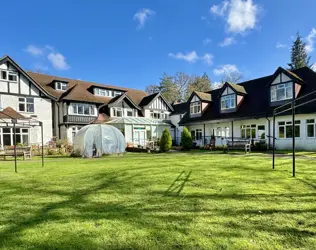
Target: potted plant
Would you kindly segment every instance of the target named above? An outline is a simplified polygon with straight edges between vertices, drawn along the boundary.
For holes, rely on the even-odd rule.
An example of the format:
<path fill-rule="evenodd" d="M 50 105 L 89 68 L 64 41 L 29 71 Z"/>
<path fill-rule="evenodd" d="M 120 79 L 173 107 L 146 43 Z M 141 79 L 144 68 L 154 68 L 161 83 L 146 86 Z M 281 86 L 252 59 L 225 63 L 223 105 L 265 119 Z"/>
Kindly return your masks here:
<path fill-rule="evenodd" d="M 215 134 L 211 135 L 210 144 L 212 150 L 216 149 L 215 148 L 216 139 L 214 135 Z"/>

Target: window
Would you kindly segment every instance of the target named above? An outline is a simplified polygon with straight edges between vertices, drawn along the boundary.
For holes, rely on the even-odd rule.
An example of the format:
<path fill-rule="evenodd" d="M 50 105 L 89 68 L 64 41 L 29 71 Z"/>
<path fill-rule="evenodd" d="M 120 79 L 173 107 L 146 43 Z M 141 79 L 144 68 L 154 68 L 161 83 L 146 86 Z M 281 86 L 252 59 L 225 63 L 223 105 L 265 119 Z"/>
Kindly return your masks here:
<path fill-rule="evenodd" d="M 307 121 L 306 119 L 307 129 L 307 136 L 308 138 L 312 138 L 315 137 L 316 126 L 315 119 L 308 119 Z"/>
<path fill-rule="evenodd" d="M 89 115 L 94 116 L 95 114 L 95 109 L 94 105 L 86 104 L 81 104 L 73 103 L 71 104 L 72 110 L 72 114 L 79 115 Z"/>
<path fill-rule="evenodd" d="M 19 98 L 18 99 L 18 109 L 21 113 L 22 112 L 34 113 L 34 99 L 32 98 L 25 98 L 21 97 Z"/>
<path fill-rule="evenodd" d="M 17 82 L 18 78 L 18 77 L 16 72 L 9 72 L 8 76 L 8 80 L 13 82 Z"/>
<path fill-rule="evenodd" d="M 18 74 L 17 72 L 13 72 L 5 70 L 1 70 L 1 72 L 0 76 L 1 80 L 7 80 L 13 82 L 17 82 L 18 80 Z"/>
<path fill-rule="evenodd" d="M 193 131 L 195 130 L 191 131 L 191 134 L 192 140 L 195 140 L 195 131 Z"/>
<path fill-rule="evenodd" d="M 124 92 L 118 91 L 114 91 L 106 89 L 96 88 L 94 88 L 94 94 L 100 96 L 111 97 L 115 97 L 120 95 Z"/>
<path fill-rule="evenodd" d="M 11 128 L 8 127 L 4 128 L 0 128 L 0 142 L 4 143 L 3 144 L 2 146 L 10 146 L 14 145 L 14 128 Z M 16 143 L 18 144 L 29 145 L 29 129 L 27 128 L 16 128 Z"/>
<path fill-rule="evenodd" d="M 7 80 L 7 71 L 1 71 L 1 75 L 0 76 L 2 80 Z"/>
<path fill-rule="evenodd" d="M 133 110 L 127 110 L 126 113 L 126 115 L 130 117 L 133 116 Z"/>
<path fill-rule="evenodd" d="M 286 100 L 294 98 L 293 97 L 293 84 L 292 82 L 288 82 L 288 83 L 279 84 L 271 86 L 271 102 L 278 101 Z"/>
<path fill-rule="evenodd" d="M 113 108 L 113 116 L 118 117 L 123 117 L 123 112 L 122 108 Z"/>
<path fill-rule="evenodd" d="M 202 140 L 202 129 L 196 129 L 196 140 Z"/>
<path fill-rule="evenodd" d="M 230 95 L 224 96 L 221 97 L 221 110 L 223 110 L 232 109 L 236 107 L 236 95 L 234 94 Z"/>
<path fill-rule="evenodd" d="M 197 114 L 201 113 L 201 103 L 199 100 L 198 102 L 194 102 L 190 103 L 190 113 L 193 114 Z"/>
<path fill-rule="evenodd" d="M 242 125 L 241 128 L 241 137 L 247 139 L 256 138 L 256 126 L 255 124 L 253 125 Z"/>
<path fill-rule="evenodd" d="M 67 90 L 67 83 L 61 82 L 56 82 L 55 85 L 55 89 L 58 90 L 64 91 Z"/>
<path fill-rule="evenodd" d="M 288 122 L 279 122 L 278 125 L 279 137 L 280 139 L 285 138 L 291 138 L 293 137 L 292 122 L 290 121 L 286 121 Z M 295 137 L 300 137 L 300 121 L 295 121 L 295 129 L 294 134 L 295 132 Z"/>
<path fill-rule="evenodd" d="M 158 111 L 150 111 L 150 116 L 152 119 L 156 119 L 167 120 L 168 118 L 168 114 Z"/>

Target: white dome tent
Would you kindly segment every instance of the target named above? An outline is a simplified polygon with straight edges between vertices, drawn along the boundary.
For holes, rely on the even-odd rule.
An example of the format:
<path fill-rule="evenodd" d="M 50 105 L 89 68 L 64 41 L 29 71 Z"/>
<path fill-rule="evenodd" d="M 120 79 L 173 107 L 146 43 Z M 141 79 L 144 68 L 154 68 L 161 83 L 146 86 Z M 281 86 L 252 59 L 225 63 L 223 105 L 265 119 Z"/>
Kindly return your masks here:
<path fill-rule="evenodd" d="M 73 148 L 75 154 L 79 154 L 85 157 L 99 157 L 105 154 L 115 154 L 124 153 L 126 148 L 125 138 L 121 131 L 114 127 L 109 125 L 101 124 L 95 124 L 91 125 L 88 125 L 79 130 L 74 139 Z"/>

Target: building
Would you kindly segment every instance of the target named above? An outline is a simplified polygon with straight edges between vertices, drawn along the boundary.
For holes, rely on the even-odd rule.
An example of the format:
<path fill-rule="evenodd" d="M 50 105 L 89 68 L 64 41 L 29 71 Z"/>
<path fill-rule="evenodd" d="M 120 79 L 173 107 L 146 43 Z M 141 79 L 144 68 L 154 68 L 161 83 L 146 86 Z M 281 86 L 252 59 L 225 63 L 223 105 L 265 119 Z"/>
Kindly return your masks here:
<path fill-rule="evenodd" d="M 9 109 L 10 112 L 16 111 L 16 116 L 35 119 L 43 122 L 44 132 L 44 143 L 46 144 L 53 140 L 62 139 L 67 139 L 71 144 L 75 135 L 83 126 L 93 123 L 108 123 L 119 128 L 124 133 L 127 143 L 145 146 L 148 141 L 155 140 L 159 138 L 164 128 L 169 128 L 173 127 L 170 120 L 170 113 L 174 111 L 172 105 L 167 102 L 161 93 L 149 95 L 143 91 L 132 89 L 65 78 L 50 75 L 24 71 L 21 67 L 8 56 L 4 56 L 0 61 L 0 106 L 1 110 Z M 41 135 L 40 128 L 30 126 L 23 129 L 24 138 L 20 143 L 27 144 L 41 144 Z M 13 127 L 0 127 L 0 145 L 13 145 Z"/>
<path fill-rule="evenodd" d="M 307 67 L 291 71 L 279 67 L 273 75 L 268 76 L 248 81 L 238 84 L 225 83 L 220 89 L 213 90 L 205 93 L 193 92 L 188 101 L 187 111 L 186 115 L 182 118 L 179 124 L 188 127 L 195 141 L 198 145 L 202 145 L 210 143 L 210 137 L 213 135 L 219 138 L 235 139 L 240 138 L 247 139 L 264 139 L 271 148 L 272 143 L 273 129 L 272 117 L 273 118 L 273 109 L 287 103 L 291 103 L 294 98 L 297 99 L 309 94 L 305 99 L 296 102 L 310 101 L 316 98 L 316 94 L 310 94 L 316 91 L 316 73 Z M 290 149 L 292 146 L 292 136 L 296 136 L 296 148 L 304 150 L 316 150 L 316 102 L 312 102 L 296 109 L 295 131 L 292 131 L 292 120 L 291 111 L 276 117 L 275 129 L 276 145 L 276 149 Z"/>

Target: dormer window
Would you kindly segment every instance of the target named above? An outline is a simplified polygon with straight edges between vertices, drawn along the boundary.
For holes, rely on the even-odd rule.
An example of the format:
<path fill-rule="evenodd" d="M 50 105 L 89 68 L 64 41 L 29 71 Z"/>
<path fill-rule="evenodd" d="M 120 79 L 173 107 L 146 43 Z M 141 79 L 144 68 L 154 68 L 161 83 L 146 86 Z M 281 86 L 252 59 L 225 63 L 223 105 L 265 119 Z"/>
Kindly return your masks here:
<path fill-rule="evenodd" d="M 236 107 L 236 94 L 229 94 L 231 95 L 222 96 L 221 99 L 221 110 L 235 109 Z"/>
<path fill-rule="evenodd" d="M 199 101 L 195 101 L 197 102 L 191 102 L 190 105 L 190 113 L 193 114 L 200 114 L 201 112 L 201 102 Z"/>
<path fill-rule="evenodd" d="M 286 82 L 288 83 L 284 83 L 273 85 L 271 87 L 271 102 L 288 100 L 293 98 L 293 82 Z"/>
<path fill-rule="evenodd" d="M 111 97 L 115 97 L 123 94 L 123 92 L 119 91 L 110 90 L 108 89 L 98 88 L 94 88 L 94 94 L 98 96 Z"/>
<path fill-rule="evenodd" d="M 65 91 L 67 90 L 67 83 L 63 82 L 56 81 L 55 84 L 55 88 L 56 90 Z"/>

